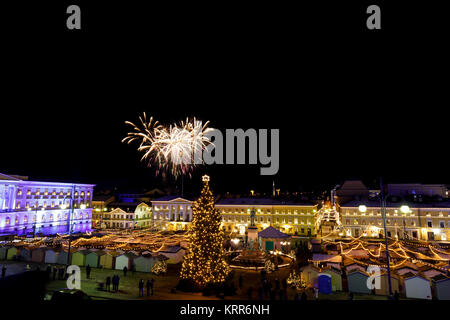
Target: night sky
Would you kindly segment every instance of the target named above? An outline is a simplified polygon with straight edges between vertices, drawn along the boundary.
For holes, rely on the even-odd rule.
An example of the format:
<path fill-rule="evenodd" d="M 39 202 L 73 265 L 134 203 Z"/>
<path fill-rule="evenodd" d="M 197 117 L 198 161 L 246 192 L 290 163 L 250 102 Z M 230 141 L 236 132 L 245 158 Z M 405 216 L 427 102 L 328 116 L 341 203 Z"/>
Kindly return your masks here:
<path fill-rule="evenodd" d="M 192 180 L 185 178 L 185 189 L 197 191 L 201 174 L 210 173 L 216 192 L 247 192 L 251 189 L 270 193 L 273 179 L 282 190 L 298 191 L 315 189 L 324 190 L 348 178 L 361 178 L 368 183 L 375 183 L 381 174 L 387 181 L 450 183 L 446 152 L 448 140 L 447 120 L 443 113 L 447 109 L 448 89 L 448 53 L 436 34 L 432 37 L 424 31 L 396 29 L 373 36 L 360 31 L 348 33 L 351 23 L 347 21 L 343 30 L 327 29 L 316 22 L 313 32 L 304 28 L 308 20 L 303 19 L 299 25 L 278 17 L 267 25 L 257 27 L 259 22 L 268 20 L 259 15 L 250 16 L 243 12 L 225 16 L 223 12 L 204 18 L 199 14 L 182 19 L 182 9 L 160 15 L 147 24 L 130 16 L 131 9 L 126 10 L 119 26 L 106 28 L 103 20 L 94 16 L 101 10 L 93 7 L 86 17 L 89 28 L 76 36 L 50 26 L 53 20 L 47 19 L 39 30 L 20 27 L 5 39 L 6 56 L 4 62 L 0 127 L 1 142 L 0 173 L 28 175 L 34 179 L 96 183 L 101 188 L 118 187 L 122 192 L 161 186 L 160 178 L 142 163 L 135 147 L 120 143 L 129 129 L 124 123 L 125 119 L 135 122 L 144 110 L 165 124 L 191 116 L 211 121 L 211 126 L 217 128 L 280 128 L 280 170 L 276 176 L 259 177 L 259 165 L 199 167 Z M 387 14 L 387 26 L 393 25 Z"/>

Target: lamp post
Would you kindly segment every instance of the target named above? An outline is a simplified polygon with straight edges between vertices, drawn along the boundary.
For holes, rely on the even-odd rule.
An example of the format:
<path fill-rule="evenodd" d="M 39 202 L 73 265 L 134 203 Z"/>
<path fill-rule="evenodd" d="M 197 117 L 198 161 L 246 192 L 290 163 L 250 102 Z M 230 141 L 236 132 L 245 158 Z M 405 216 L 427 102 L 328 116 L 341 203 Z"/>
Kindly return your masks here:
<path fill-rule="evenodd" d="M 392 287 L 390 269 L 390 261 L 388 245 L 387 233 L 386 224 L 386 200 L 384 194 L 382 180 L 381 176 L 380 179 L 380 196 L 383 220 L 384 232 L 385 244 L 385 248 L 387 264 L 388 283 L 389 289 L 389 296 L 392 296 Z"/>
<path fill-rule="evenodd" d="M 382 182 L 382 178 L 380 176 L 380 195 L 382 211 L 383 221 L 384 226 L 385 246 L 386 251 L 387 267 L 388 278 L 389 290 L 389 295 L 392 296 L 392 288 L 390 270 L 390 262 L 388 246 L 387 232 L 386 225 L 386 199 L 389 194 L 385 195 L 384 194 L 383 186 Z M 407 213 L 405 212 L 410 212 L 410 208 L 406 205 L 402 205 L 400 209 L 402 212 Z"/>
<path fill-rule="evenodd" d="M 72 233 L 73 225 L 71 219 L 72 221 L 72 216 L 74 212 L 74 198 L 75 186 L 73 186 L 70 198 L 70 204 L 69 208 L 71 209 L 69 212 L 68 218 L 69 236 L 68 252 L 66 265 L 69 266 L 70 262 L 70 253 L 71 247 Z M 67 207 L 66 203 L 65 205 L 65 200 L 69 197 L 65 196 L 63 199 L 63 205 L 61 205 L 61 209 L 65 210 Z M 86 209 L 86 206 L 87 205 L 83 204 L 79 206 L 82 210 Z"/>
<path fill-rule="evenodd" d="M 400 208 L 401 213 L 402 211 L 403 221 L 403 239 L 405 239 L 405 234 L 406 236 L 405 229 L 405 217 L 406 213 L 410 213 L 410 207 L 406 205 L 402 205 Z"/>
<path fill-rule="evenodd" d="M 35 206 L 35 213 L 33 227 L 33 238 L 35 238 L 36 232 L 37 215 L 38 208 L 39 207 Z M 30 211 L 33 209 L 30 207 L 26 210 Z"/>

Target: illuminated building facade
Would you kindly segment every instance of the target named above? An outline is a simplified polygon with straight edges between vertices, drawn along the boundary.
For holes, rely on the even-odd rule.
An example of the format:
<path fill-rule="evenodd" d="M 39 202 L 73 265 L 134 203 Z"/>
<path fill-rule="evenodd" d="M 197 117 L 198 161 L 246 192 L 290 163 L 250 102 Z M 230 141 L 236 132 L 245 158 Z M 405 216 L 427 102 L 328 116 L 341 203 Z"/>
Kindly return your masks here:
<path fill-rule="evenodd" d="M 250 222 L 250 214 L 252 209 L 255 209 L 256 215 L 255 220 L 255 224 L 259 232 L 271 226 L 287 234 L 303 236 L 314 236 L 317 231 L 315 224 L 315 214 L 317 210 L 317 205 L 310 203 L 298 203 L 294 202 L 277 200 L 269 198 L 236 198 L 234 199 L 225 199 L 219 200 L 216 204 L 216 208 L 219 209 L 222 217 L 222 224 L 226 231 L 238 233 L 242 235 L 245 234 L 246 229 Z"/>
<path fill-rule="evenodd" d="M 103 216 L 102 221 L 100 228 L 117 229 L 131 229 L 151 227 L 152 223 L 152 207 L 144 203 L 140 203 L 139 205 L 125 208 L 117 207 L 111 211 L 103 212 Z"/>
<path fill-rule="evenodd" d="M 178 196 L 167 196 L 159 198 L 152 201 L 152 205 L 153 217 L 154 226 L 163 230 L 187 230 L 189 224 L 192 220 L 192 201 Z"/>
<path fill-rule="evenodd" d="M 405 203 L 386 203 L 386 225 L 388 237 L 401 239 L 432 240 L 436 240 L 445 241 L 450 238 L 450 202 L 442 201 L 441 202 L 428 204 L 424 203 L 406 203 L 409 208 L 408 212 L 402 212 L 401 207 Z M 384 234 L 382 211 L 379 201 L 359 201 L 355 200 L 341 205 L 341 218 L 343 225 L 345 235 L 350 235 L 354 237 L 364 236 L 373 237 L 377 237 Z M 360 206 L 364 206 L 364 210 L 360 210 Z"/>
<path fill-rule="evenodd" d="M 94 185 L 90 184 L 81 184 L 48 182 L 28 181 L 28 177 L 23 177 L 0 174 L 0 234 L 11 234 L 24 235 L 30 233 L 41 233 L 46 235 L 60 233 L 65 233 L 69 231 L 69 222 L 72 227 L 72 232 L 81 232 L 90 231 L 92 227 L 92 196 Z M 73 205 L 73 215 L 72 212 L 72 203 Z"/>
<path fill-rule="evenodd" d="M 110 211 L 108 206 L 113 202 L 114 202 L 115 198 L 114 196 L 106 196 L 102 195 L 104 196 L 94 196 L 92 203 L 93 210 L 92 215 L 92 224 L 93 228 L 101 228 L 102 222 L 103 224 L 103 219 L 105 214 Z"/>
<path fill-rule="evenodd" d="M 250 223 L 250 213 L 253 208 L 256 212 L 255 224 L 260 232 L 269 226 L 274 227 L 285 233 L 309 236 L 315 235 L 316 231 L 314 220 L 314 215 L 318 206 L 311 204 L 305 204 L 290 202 L 283 202 L 278 200 L 254 198 L 240 198 L 238 199 L 223 199 L 217 202 L 215 206 L 221 214 L 222 220 L 222 226 L 226 231 L 238 233 L 244 235 Z M 152 201 L 154 225 L 163 230 L 186 230 L 192 220 L 192 211 L 191 209 L 192 201 L 176 196 L 168 196 Z"/>

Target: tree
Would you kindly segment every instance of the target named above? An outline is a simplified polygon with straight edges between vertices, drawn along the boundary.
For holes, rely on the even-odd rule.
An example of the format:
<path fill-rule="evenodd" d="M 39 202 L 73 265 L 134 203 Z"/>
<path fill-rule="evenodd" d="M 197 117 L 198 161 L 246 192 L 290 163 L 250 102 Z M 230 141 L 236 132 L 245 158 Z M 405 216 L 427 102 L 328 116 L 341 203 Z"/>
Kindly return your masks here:
<path fill-rule="evenodd" d="M 209 176 L 204 175 L 203 178 L 203 187 L 200 197 L 194 203 L 192 207 L 192 213 L 193 219 L 191 223 L 189 237 L 190 245 L 183 262 L 180 277 L 183 279 L 192 280 L 198 288 L 203 288 L 208 284 L 219 284 L 224 283 L 229 272 L 229 268 L 225 260 L 225 250 L 223 245 L 225 237 L 224 232 L 220 229 L 221 219 L 220 214 L 214 205 L 214 197 L 209 186 Z"/>

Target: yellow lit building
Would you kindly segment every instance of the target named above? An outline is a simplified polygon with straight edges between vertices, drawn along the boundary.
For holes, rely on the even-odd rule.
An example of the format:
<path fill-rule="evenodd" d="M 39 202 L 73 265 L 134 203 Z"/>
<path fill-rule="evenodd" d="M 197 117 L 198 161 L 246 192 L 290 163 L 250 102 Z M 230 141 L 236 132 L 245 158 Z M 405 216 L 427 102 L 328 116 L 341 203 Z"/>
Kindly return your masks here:
<path fill-rule="evenodd" d="M 283 232 L 294 235 L 312 236 L 316 234 L 314 219 L 314 215 L 318 206 L 311 204 L 288 202 L 270 199 L 249 198 L 241 198 L 237 199 L 223 199 L 218 201 L 215 206 L 220 211 L 222 218 L 222 226 L 227 231 L 241 234 L 245 234 L 247 227 L 250 223 L 250 213 L 254 208 L 256 215 L 255 223 L 259 231 L 263 230 L 269 226 L 273 226 Z M 155 226 L 163 230 L 186 230 L 192 220 L 192 201 L 176 196 L 166 196 L 152 201 L 153 217 L 153 221 Z"/>
<path fill-rule="evenodd" d="M 441 201 L 430 204 L 420 203 L 386 203 L 386 225 L 388 237 L 403 239 L 432 240 L 447 241 L 450 237 L 450 202 Z M 345 234 L 355 237 L 361 236 L 376 237 L 384 235 L 382 209 L 379 201 L 361 201 L 353 200 L 340 206 L 341 220 L 343 224 Z"/>
<path fill-rule="evenodd" d="M 152 200 L 153 222 L 154 226 L 162 230 L 169 230 L 173 231 L 180 230 L 187 230 L 189 224 L 192 220 L 192 208 L 191 210 L 192 201 L 178 196 L 167 196 L 159 198 Z"/>
<path fill-rule="evenodd" d="M 222 224 L 226 231 L 238 233 L 242 235 L 245 234 L 246 229 L 250 222 L 250 214 L 253 209 L 256 214 L 255 223 L 259 231 L 271 226 L 287 234 L 303 236 L 314 236 L 316 233 L 314 216 L 317 209 L 317 205 L 310 203 L 299 203 L 286 201 L 282 201 L 268 198 L 236 198 L 232 199 L 225 199 L 219 200 L 216 204 L 216 208 L 220 211 L 222 218 Z"/>
<path fill-rule="evenodd" d="M 115 197 L 113 196 L 105 196 L 101 195 L 103 196 L 94 196 L 92 203 L 93 210 L 92 217 L 92 226 L 95 228 L 100 228 L 103 221 L 104 214 L 108 212 L 108 205 L 115 201 Z"/>
<path fill-rule="evenodd" d="M 117 207 L 110 211 L 103 213 L 103 217 L 102 228 L 127 229 L 146 228 L 151 227 L 152 223 L 152 207 L 143 202 L 133 207 L 129 207 L 125 208 Z"/>

